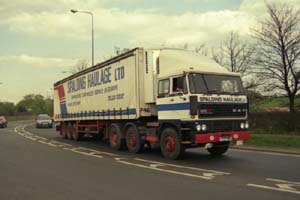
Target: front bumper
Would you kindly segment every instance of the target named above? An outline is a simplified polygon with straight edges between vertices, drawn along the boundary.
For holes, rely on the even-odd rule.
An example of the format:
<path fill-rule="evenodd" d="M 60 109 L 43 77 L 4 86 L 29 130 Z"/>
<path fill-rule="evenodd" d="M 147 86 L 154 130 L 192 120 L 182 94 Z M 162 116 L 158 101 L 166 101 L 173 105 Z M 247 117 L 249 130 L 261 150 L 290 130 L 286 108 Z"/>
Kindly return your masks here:
<path fill-rule="evenodd" d="M 50 127 L 53 125 L 50 123 L 37 123 L 36 126 L 39 127 Z"/>
<path fill-rule="evenodd" d="M 251 132 L 247 130 L 243 131 L 239 131 L 223 132 L 212 133 L 208 133 L 202 134 L 204 133 L 199 134 L 195 134 L 195 143 L 198 144 L 203 144 L 212 143 L 223 142 L 238 141 L 242 141 L 249 140 L 251 136 Z"/>

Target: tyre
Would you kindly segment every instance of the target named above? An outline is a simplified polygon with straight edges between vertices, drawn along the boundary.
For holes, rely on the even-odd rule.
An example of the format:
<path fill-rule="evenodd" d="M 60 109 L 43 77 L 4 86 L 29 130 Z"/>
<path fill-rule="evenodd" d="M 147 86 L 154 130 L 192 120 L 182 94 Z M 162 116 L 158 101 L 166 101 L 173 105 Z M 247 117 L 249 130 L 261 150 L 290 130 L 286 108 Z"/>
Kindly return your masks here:
<path fill-rule="evenodd" d="M 217 143 L 213 145 L 213 147 L 207 149 L 207 150 L 211 155 L 215 156 L 219 156 L 227 152 L 228 148 L 229 148 L 230 144 L 229 142 L 219 142 L 221 143 Z"/>
<path fill-rule="evenodd" d="M 73 130 L 72 132 L 73 128 L 71 124 L 68 124 L 66 128 L 67 132 L 66 130 L 67 134 L 67 138 L 71 140 L 72 138 L 73 140 Z"/>
<path fill-rule="evenodd" d="M 71 133 L 72 131 L 72 136 L 75 141 L 79 141 L 82 140 L 83 134 L 82 133 L 78 133 L 78 131 L 75 124 L 74 124 L 71 129 L 72 130 Z"/>
<path fill-rule="evenodd" d="M 61 135 L 62 135 L 64 139 L 68 139 L 67 132 L 67 128 L 65 124 L 64 124 L 62 125 L 61 126 Z"/>
<path fill-rule="evenodd" d="M 140 135 L 136 126 L 130 125 L 126 132 L 126 144 L 129 152 L 134 153 L 139 153 L 143 151 L 144 146 L 144 142 L 141 138 L 141 135 Z"/>
<path fill-rule="evenodd" d="M 174 160 L 182 158 L 184 154 L 185 148 L 181 143 L 181 140 L 177 132 L 174 128 L 165 128 L 162 132 L 160 139 L 160 145 L 161 151 L 164 157 L 170 159 Z"/>
<path fill-rule="evenodd" d="M 122 136 L 122 134 L 120 128 L 118 124 L 112 124 L 110 127 L 109 135 L 109 139 L 110 145 L 113 149 L 117 150 L 121 150 L 124 149 L 125 145 L 126 145 L 124 140 Z"/>

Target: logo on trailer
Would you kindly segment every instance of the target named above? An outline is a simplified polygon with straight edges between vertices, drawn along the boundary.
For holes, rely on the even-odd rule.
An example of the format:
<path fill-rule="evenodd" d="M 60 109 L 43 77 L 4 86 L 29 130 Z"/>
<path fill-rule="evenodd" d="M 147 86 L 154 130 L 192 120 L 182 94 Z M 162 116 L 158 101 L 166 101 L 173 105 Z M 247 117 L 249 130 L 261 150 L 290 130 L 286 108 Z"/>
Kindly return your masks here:
<path fill-rule="evenodd" d="M 68 113 L 67 110 L 65 95 L 65 93 L 63 85 L 58 85 L 60 86 L 55 87 L 55 90 L 59 91 L 58 92 L 60 104 L 60 107 L 61 115 L 64 116 Z"/>

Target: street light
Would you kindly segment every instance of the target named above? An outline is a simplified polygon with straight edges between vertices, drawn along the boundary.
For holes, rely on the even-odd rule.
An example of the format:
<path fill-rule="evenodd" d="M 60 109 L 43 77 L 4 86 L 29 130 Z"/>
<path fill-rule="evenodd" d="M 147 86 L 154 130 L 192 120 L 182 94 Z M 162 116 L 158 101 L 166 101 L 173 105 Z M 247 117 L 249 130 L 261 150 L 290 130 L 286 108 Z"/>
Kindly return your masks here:
<path fill-rule="evenodd" d="M 70 12 L 74 13 L 74 14 L 78 12 L 83 13 L 85 13 L 91 15 L 92 19 L 92 66 L 94 66 L 94 26 L 93 13 L 88 11 L 83 11 L 71 9 Z"/>

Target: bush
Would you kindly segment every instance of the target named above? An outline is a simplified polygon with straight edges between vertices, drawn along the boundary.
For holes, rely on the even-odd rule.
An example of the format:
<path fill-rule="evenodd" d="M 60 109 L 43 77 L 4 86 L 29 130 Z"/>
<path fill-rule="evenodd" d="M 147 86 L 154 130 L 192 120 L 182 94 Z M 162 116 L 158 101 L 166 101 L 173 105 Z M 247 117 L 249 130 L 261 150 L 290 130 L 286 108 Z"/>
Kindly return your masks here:
<path fill-rule="evenodd" d="M 252 113 L 249 115 L 249 119 L 251 130 L 253 130 L 255 134 L 256 133 L 271 134 L 299 134 L 300 136 L 300 113 L 293 113 L 277 112 L 273 112 L 271 113 Z"/>

